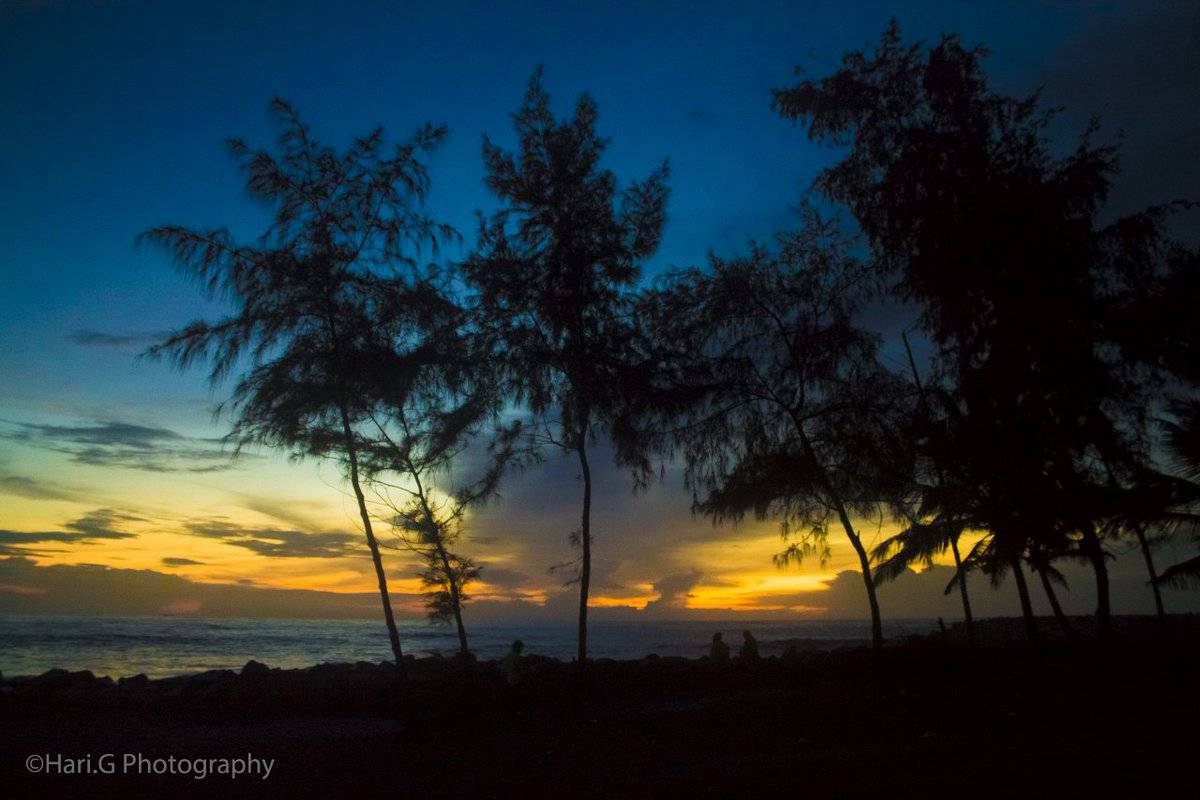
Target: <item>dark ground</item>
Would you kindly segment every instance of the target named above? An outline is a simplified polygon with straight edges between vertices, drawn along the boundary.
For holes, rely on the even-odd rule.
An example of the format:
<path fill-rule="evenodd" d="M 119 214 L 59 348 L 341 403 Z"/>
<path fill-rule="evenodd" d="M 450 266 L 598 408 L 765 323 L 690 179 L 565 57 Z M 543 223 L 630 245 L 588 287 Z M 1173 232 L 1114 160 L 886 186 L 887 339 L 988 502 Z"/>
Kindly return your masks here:
<path fill-rule="evenodd" d="M 385 671 L 374 665 L 188 679 L 112 686 L 54 676 L 39 684 L 10 680 L 0 702 L 0 796 L 7 797 L 579 797 L 1042 797 L 1191 796 L 1195 789 L 1196 731 L 1200 725 L 1200 647 L 1195 619 L 1176 619 L 1170 637 L 1160 637 L 1151 624 L 1126 624 L 1112 644 L 1051 642 L 1038 657 L 1016 643 L 970 649 L 932 637 L 890 647 L 877 659 L 865 650 L 802 653 L 790 662 L 771 658 L 754 667 L 667 659 L 595 663 L 582 693 L 572 666 L 535 662 L 517 689 L 504 686 L 490 664 L 468 680 L 445 662 L 417 664 L 406 695 L 391 693 Z M 104 753 L 216 758 L 249 754 L 276 759 L 270 777 L 107 775 L 54 776 L 28 773 L 24 765 L 29 754 L 99 755 Z"/>

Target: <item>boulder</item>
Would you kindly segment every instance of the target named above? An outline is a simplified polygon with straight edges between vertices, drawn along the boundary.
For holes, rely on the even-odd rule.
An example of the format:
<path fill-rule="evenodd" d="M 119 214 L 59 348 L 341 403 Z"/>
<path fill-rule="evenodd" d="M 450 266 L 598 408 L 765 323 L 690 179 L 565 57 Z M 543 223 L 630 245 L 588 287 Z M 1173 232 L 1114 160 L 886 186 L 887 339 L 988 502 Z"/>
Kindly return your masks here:
<path fill-rule="evenodd" d="M 268 675 L 270 671 L 269 667 L 252 659 L 245 664 L 241 670 L 241 677 L 253 679 L 264 677 Z"/>

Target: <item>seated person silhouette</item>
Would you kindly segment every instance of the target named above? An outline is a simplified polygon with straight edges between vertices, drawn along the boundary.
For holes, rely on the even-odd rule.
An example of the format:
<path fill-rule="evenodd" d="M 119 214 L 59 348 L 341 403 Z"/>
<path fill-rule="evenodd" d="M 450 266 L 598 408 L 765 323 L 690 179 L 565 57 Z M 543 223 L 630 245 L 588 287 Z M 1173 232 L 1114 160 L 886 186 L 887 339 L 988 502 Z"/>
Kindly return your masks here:
<path fill-rule="evenodd" d="M 743 630 L 743 643 L 739 651 L 739 656 L 743 661 L 752 662 L 759 660 L 758 642 L 749 630 Z"/>
<path fill-rule="evenodd" d="M 523 642 L 518 639 L 513 641 L 510 651 L 501 662 L 500 667 L 501 671 L 505 678 L 507 684 L 513 686 L 520 682 L 522 675 L 521 653 L 523 649 Z"/>
<path fill-rule="evenodd" d="M 713 662 L 720 663 L 728 662 L 730 657 L 730 649 L 728 645 L 723 642 L 721 632 L 716 632 L 713 636 L 710 652 L 710 658 Z"/>

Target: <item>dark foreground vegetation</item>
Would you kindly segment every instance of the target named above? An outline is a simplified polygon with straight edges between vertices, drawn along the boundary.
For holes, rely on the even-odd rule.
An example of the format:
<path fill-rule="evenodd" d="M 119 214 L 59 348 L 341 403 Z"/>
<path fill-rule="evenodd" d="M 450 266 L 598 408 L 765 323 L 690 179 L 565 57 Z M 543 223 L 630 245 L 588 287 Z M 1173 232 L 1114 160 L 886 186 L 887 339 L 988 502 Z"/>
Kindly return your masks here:
<path fill-rule="evenodd" d="M 244 669 L 159 680 L 126 679 L 119 682 L 63 671 L 5 681 L 0 703 L 0 739 L 6 743 L 0 770 L 7 796 L 268 796 L 531 797 L 933 796 L 1145 796 L 1190 785 L 1191 732 L 1200 720 L 1198 618 L 1172 617 L 1166 630 L 1149 618 L 1115 618 L 1115 641 L 1054 639 L 1056 621 L 1040 619 L 1046 640 L 1040 652 L 1028 649 L 1019 620 L 977 622 L 977 645 L 968 647 L 963 629 L 909 639 L 873 654 L 867 647 L 809 648 L 751 663 L 648 657 L 639 661 L 595 660 L 585 678 L 561 661 L 529 657 L 521 681 L 509 686 L 495 662 L 466 667 L 451 659 L 411 659 L 403 685 L 389 666 L 361 663 L 278 671 L 252 662 Z M 30 776 L 22 765 L 29 753 L 99 754 L 128 752 L 186 757 L 256 756 L 276 759 L 270 778 L 127 775 Z"/>

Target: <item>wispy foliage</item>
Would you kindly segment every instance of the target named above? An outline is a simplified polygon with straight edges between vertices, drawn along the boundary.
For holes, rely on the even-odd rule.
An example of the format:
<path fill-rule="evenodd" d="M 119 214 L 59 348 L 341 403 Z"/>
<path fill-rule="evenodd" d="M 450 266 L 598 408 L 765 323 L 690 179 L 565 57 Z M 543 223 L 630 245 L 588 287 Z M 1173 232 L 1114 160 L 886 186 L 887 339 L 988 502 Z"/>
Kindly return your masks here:
<path fill-rule="evenodd" d="M 757 245 L 744 257 L 727 260 L 712 257 L 707 270 L 693 269 L 674 274 L 644 298 L 640 311 L 648 329 L 655 332 L 663 380 L 674 383 L 675 399 L 660 411 L 658 446 L 682 454 L 687 482 L 697 491 L 694 509 L 717 520 L 738 520 L 747 514 L 780 520 L 789 545 L 779 558 L 780 564 L 810 556 L 825 560 L 830 524 L 840 525 L 861 559 L 876 626 L 880 621 L 866 553 L 851 518 L 875 515 L 881 508 L 880 479 L 862 453 L 895 398 L 899 385 L 876 361 L 877 337 L 861 327 L 856 316 L 878 290 L 869 269 L 851 255 L 849 243 L 835 227 L 808 208 L 802 228 L 779 238 L 775 251 Z"/>
<path fill-rule="evenodd" d="M 556 120 L 538 70 L 530 80 L 521 106 L 512 117 L 519 147 L 509 153 L 485 138 L 483 148 L 487 185 L 503 203 L 498 213 L 481 221 L 477 249 L 463 267 L 474 296 L 481 325 L 498 341 L 506 396 L 530 413 L 539 445 L 559 448 L 578 457 L 584 490 L 579 539 L 580 616 L 578 653 L 580 665 L 586 660 L 586 623 L 591 557 L 591 479 L 588 447 L 600 431 L 611 428 L 639 375 L 639 365 L 631 359 L 634 332 L 629 319 L 633 290 L 643 261 L 657 249 L 665 219 L 667 165 L 620 190 L 614 173 L 599 166 L 606 142 L 596 132 L 597 108 L 588 96 L 580 97 L 570 118 Z"/>
<path fill-rule="evenodd" d="M 234 309 L 218 322 L 195 321 L 147 351 L 182 367 L 208 362 L 210 380 L 216 385 L 241 368 L 227 406 L 233 422 L 229 437 L 239 450 L 250 443 L 282 448 L 296 456 L 332 456 L 342 462 L 355 494 L 377 576 L 397 668 L 403 663 L 382 564 L 359 477 L 359 453 L 371 440 L 361 427 L 383 401 L 423 391 L 425 368 L 443 359 L 441 330 L 457 323 L 457 307 L 445 296 L 443 276 L 436 267 L 420 263 L 416 254 L 454 232 L 428 218 L 421 209 L 430 184 L 424 161 L 444 138 L 446 129 L 425 125 L 407 142 L 389 146 L 378 128 L 340 152 L 316 140 L 292 106 L 278 98 L 270 106 L 280 130 L 275 152 L 254 149 L 238 138 L 228 144 L 244 173 L 248 193 L 271 210 L 271 223 L 255 243 L 238 243 L 225 229 L 197 230 L 171 225 L 152 229 L 141 237 L 168 250 L 181 270 L 196 279 L 209 295 L 224 297 Z"/>

